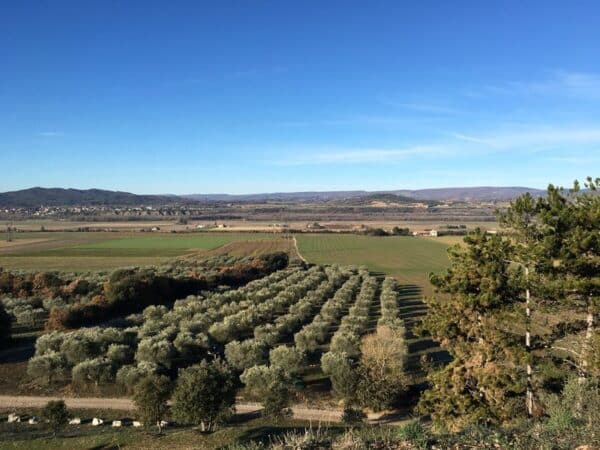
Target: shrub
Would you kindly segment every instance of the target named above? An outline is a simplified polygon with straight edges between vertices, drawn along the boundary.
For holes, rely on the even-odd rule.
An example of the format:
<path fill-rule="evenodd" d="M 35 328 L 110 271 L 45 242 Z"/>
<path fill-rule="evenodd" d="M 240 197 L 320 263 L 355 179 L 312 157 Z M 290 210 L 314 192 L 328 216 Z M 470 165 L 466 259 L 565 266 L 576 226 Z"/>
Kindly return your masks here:
<path fill-rule="evenodd" d="M 364 422 L 367 417 L 365 413 L 362 410 L 353 408 L 346 406 L 343 411 L 342 418 L 342 422 L 348 424 L 356 424 Z"/>
<path fill-rule="evenodd" d="M 48 424 L 48 425 L 55 435 L 67 424 L 70 416 L 65 404 L 64 400 L 52 400 L 47 403 L 41 411 L 41 416 Z"/>
<path fill-rule="evenodd" d="M 428 441 L 428 435 L 427 431 L 423 425 L 419 420 L 413 420 L 408 423 L 400 428 L 398 435 L 399 438 L 412 444 L 418 448 L 426 448 Z"/>
<path fill-rule="evenodd" d="M 408 387 L 409 381 L 404 369 L 404 363 L 407 352 L 407 348 L 402 331 L 385 326 L 379 326 L 375 334 L 367 335 L 361 343 L 360 380 L 358 387 L 359 398 L 362 405 L 377 410 L 383 410 L 394 406 Z"/>

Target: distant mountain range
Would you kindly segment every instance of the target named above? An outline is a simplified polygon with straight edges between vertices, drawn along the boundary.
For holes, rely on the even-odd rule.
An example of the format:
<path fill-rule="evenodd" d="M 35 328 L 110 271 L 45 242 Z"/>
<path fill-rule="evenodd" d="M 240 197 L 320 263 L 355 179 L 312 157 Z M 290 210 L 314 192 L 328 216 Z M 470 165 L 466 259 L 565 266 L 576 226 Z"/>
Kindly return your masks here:
<path fill-rule="evenodd" d="M 535 196 L 543 195 L 546 191 L 538 189 L 523 187 L 458 187 L 456 188 L 445 188 L 409 190 L 367 191 L 362 190 L 350 191 L 325 191 L 253 194 L 242 195 L 220 194 L 192 194 L 182 196 L 190 199 L 204 201 L 255 201 L 276 200 L 285 201 L 318 200 L 325 201 L 329 200 L 348 199 L 384 194 L 390 194 L 402 197 L 420 201 L 502 201 L 511 200 L 527 192 Z"/>
<path fill-rule="evenodd" d="M 526 187 L 478 187 L 423 189 L 419 190 L 363 191 L 327 191 L 253 194 L 241 195 L 219 194 L 193 194 L 180 196 L 172 195 L 141 195 L 125 192 L 94 189 L 84 190 L 74 189 L 33 187 L 29 189 L 0 193 L 0 207 L 22 207 L 92 205 L 122 205 L 120 206 L 171 204 L 197 202 L 218 202 L 309 201 L 330 201 L 354 199 L 365 197 L 384 197 L 388 200 L 393 200 L 396 195 L 398 202 L 417 201 L 502 201 L 511 200 L 527 192 L 535 196 L 543 195 L 545 191 Z"/>
<path fill-rule="evenodd" d="M 163 204 L 181 202 L 183 199 L 176 196 L 140 195 L 125 192 L 94 189 L 85 190 L 56 188 L 47 188 L 35 187 L 29 189 L 0 193 L 0 207 L 28 207 L 51 206 L 72 206 L 77 205 L 81 206 L 100 205 L 124 205 L 122 206 Z"/>

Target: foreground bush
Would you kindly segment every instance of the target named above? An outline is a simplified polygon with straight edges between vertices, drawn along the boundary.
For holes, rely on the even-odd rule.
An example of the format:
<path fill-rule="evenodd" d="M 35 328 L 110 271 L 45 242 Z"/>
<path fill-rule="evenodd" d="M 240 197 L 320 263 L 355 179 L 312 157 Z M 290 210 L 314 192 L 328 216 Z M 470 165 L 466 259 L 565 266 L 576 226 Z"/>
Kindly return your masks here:
<path fill-rule="evenodd" d="M 48 427 L 52 430 L 55 435 L 67 425 L 70 415 L 63 400 L 56 400 L 52 401 L 49 401 L 42 410 L 40 415 L 43 420 L 47 422 Z"/>

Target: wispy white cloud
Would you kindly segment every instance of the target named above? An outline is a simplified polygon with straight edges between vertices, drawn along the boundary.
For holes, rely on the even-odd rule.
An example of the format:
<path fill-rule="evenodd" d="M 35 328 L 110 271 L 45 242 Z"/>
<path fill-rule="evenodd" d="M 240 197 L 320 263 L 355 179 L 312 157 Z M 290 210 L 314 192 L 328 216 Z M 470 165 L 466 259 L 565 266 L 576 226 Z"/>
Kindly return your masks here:
<path fill-rule="evenodd" d="M 327 119 L 305 120 L 295 120 L 278 122 L 273 125 L 284 127 L 295 128 L 322 127 L 342 127 L 346 126 L 375 127 L 390 127 L 405 126 L 423 123 L 420 118 L 408 116 L 404 117 L 380 115 L 357 115 L 353 116 Z"/>
<path fill-rule="evenodd" d="M 462 113 L 460 109 L 452 107 L 437 104 L 433 103 L 421 102 L 397 102 L 388 100 L 384 100 L 383 103 L 391 106 L 408 110 L 415 112 L 427 114 L 440 115 L 454 115 Z"/>
<path fill-rule="evenodd" d="M 44 132 L 37 133 L 40 135 L 38 136 L 47 137 L 63 137 L 67 134 L 61 131 L 44 131 Z"/>
<path fill-rule="evenodd" d="M 401 160 L 411 157 L 431 155 L 445 153 L 446 151 L 443 147 L 435 146 L 415 146 L 395 149 L 363 148 L 359 149 L 339 149 L 315 151 L 307 151 L 297 152 L 299 156 L 291 156 L 278 162 L 279 165 L 304 165 L 327 164 L 347 164 L 366 163 L 389 162 Z"/>
<path fill-rule="evenodd" d="M 545 159 L 549 162 L 563 164 L 579 166 L 587 166 L 600 163 L 600 156 L 578 155 L 570 155 L 566 156 L 554 156 Z"/>
<path fill-rule="evenodd" d="M 519 148 L 537 150 L 541 147 L 552 148 L 556 146 L 569 145 L 585 145 L 600 144 L 600 127 L 578 127 L 568 128 L 546 127 L 542 128 L 530 127 L 523 131 L 505 131 L 493 132 L 475 136 L 469 134 L 457 133 L 453 134 L 456 139 L 497 149 L 514 149 Z"/>
<path fill-rule="evenodd" d="M 552 97 L 568 97 L 580 99 L 595 100 L 600 100 L 600 74 L 596 73 L 567 71 L 554 71 L 547 76 L 539 79 L 521 80 L 514 80 L 498 84 L 492 84 L 478 88 L 469 88 L 465 91 L 469 96 L 476 97 L 480 97 L 490 95 L 506 95 L 529 96 Z"/>
<path fill-rule="evenodd" d="M 553 158 L 555 162 L 560 162 L 560 158 L 566 162 L 574 163 L 583 160 L 572 153 L 576 148 L 578 154 L 600 151 L 600 128 L 588 127 L 560 128 L 541 127 L 532 127 L 525 128 L 490 131 L 481 134 L 453 133 L 446 139 L 431 140 L 426 138 L 414 140 L 411 145 L 395 148 L 379 148 L 375 147 L 359 148 L 315 148 L 284 152 L 285 156 L 269 164 L 290 166 L 332 164 L 390 163 L 405 160 L 416 161 L 434 156 L 439 160 L 447 160 L 460 157 L 477 157 L 495 153 L 513 153 L 546 154 L 544 160 L 549 161 Z M 591 163 L 598 160 L 594 157 L 589 155 L 586 159 Z"/>
<path fill-rule="evenodd" d="M 481 144 L 485 146 L 492 147 L 496 147 L 496 144 L 494 142 L 487 139 L 474 136 L 472 136 L 460 133 L 452 133 L 452 136 L 459 140 L 471 143 L 477 144 Z"/>

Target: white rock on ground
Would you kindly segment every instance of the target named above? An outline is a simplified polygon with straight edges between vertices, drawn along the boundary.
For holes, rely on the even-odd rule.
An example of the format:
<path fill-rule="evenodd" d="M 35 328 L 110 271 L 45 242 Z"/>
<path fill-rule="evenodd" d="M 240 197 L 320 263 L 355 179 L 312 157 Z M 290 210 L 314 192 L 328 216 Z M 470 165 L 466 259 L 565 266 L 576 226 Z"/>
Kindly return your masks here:
<path fill-rule="evenodd" d="M 118 420 L 113 420 L 112 423 L 112 427 L 121 427 L 122 425 L 122 421 Z"/>
<path fill-rule="evenodd" d="M 69 420 L 69 424 L 72 425 L 80 425 L 81 423 L 81 418 L 76 417 Z"/>
<path fill-rule="evenodd" d="M 103 424 L 105 422 L 101 419 L 97 418 L 93 418 L 92 423 L 93 426 L 98 426 Z"/>
<path fill-rule="evenodd" d="M 17 415 L 13 413 L 12 413 L 8 415 L 8 423 L 20 422 L 21 420 L 20 416 Z"/>

